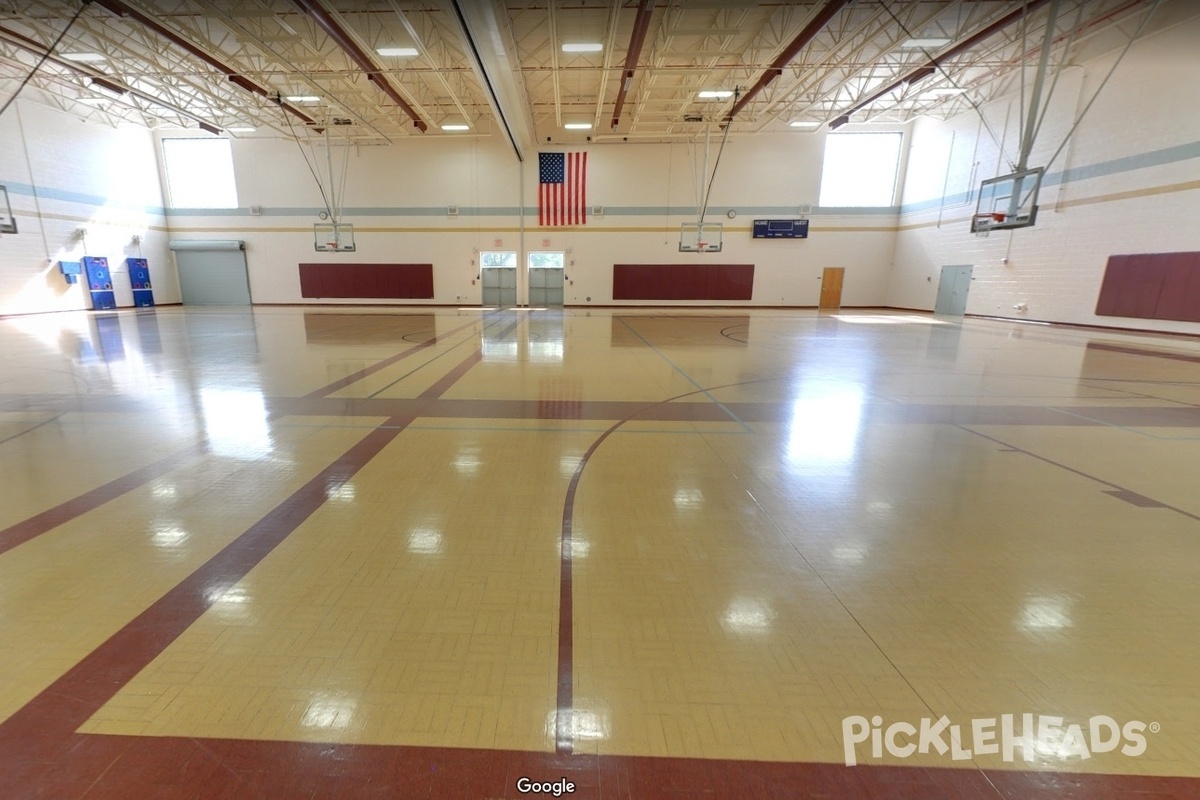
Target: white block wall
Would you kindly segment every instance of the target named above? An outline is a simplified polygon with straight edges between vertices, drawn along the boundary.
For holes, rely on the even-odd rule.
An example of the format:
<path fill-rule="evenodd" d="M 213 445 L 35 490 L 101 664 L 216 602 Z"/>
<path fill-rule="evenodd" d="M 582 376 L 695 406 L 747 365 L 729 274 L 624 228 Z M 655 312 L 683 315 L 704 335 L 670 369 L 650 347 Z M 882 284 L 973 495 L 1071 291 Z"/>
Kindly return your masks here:
<path fill-rule="evenodd" d="M 567 304 L 611 304 L 613 263 L 755 263 L 755 305 L 813 306 L 817 301 L 823 267 L 846 267 L 845 305 L 878 305 L 884 303 L 896 221 L 895 208 L 861 215 L 814 209 L 809 240 L 781 241 L 753 240 L 750 233 L 754 217 L 794 217 L 801 206 L 817 204 L 823 134 L 798 133 L 784 136 L 730 137 L 712 189 L 707 219 L 725 224 L 723 253 L 702 255 L 678 252 L 680 222 L 693 220 L 697 197 L 693 174 L 703 168 L 703 141 L 694 146 L 632 143 L 588 145 L 588 205 L 604 207 L 604 214 L 577 228 L 538 228 L 536 152 L 523 165 L 501 139 L 412 138 L 389 146 L 351 149 L 346 181 L 343 219 L 356 225 L 357 253 L 315 254 L 311 229 L 323 204 L 315 182 L 295 143 L 265 139 L 242 139 L 233 144 L 240 210 L 228 212 L 170 211 L 172 238 L 244 238 L 253 298 L 256 303 L 320 302 L 301 298 L 297 269 L 300 262 L 432 262 L 435 269 L 435 304 L 479 303 L 478 252 L 483 249 L 567 251 Z M 311 155 L 324 175 L 326 160 L 323 144 Z M 525 229 L 523 238 L 518 212 L 524 180 Z M 714 135 L 708 156 L 711 173 L 720 138 Z M 334 148 L 335 172 L 340 173 L 344 148 Z M 459 206 L 458 218 L 447 217 L 446 206 Z M 263 208 L 260 216 L 248 215 L 251 205 Z M 739 212 L 735 220 L 725 216 L 731 207 Z"/>
<path fill-rule="evenodd" d="M 60 260 L 77 261 L 84 255 L 105 256 L 115 268 L 114 285 L 119 306 L 132 306 L 131 285 L 123 264 L 126 257 L 145 257 L 149 262 L 157 302 L 179 302 L 177 276 L 166 247 L 167 238 L 159 178 L 151 132 L 137 127 L 112 128 L 83 122 L 79 118 L 19 99 L 0 119 L 0 185 L 6 185 L 19 233 L 0 235 L 0 315 L 91 308 L 83 283 L 69 286 L 57 267 Z M 140 245 L 132 243 L 134 235 L 140 237 Z"/>
<path fill-rule="evenodd" d="M 1197 324 L 1095 316 L 1094 311 L 1108 255 L 1200 250 L 1200 111 L 1200 6 L 1177 2 L 1162 4 L 1146 36 L 1133 45 L 1047 175 L 1036 226 L 976 238 L 967 231 L 976 199 L 966 193 L 981 181 L 1010 171 L 975 113 L 966 113 L 947 122 L 921 120 L 915 123 L 887 303 L 897 307 L 933 309 L 941 265 L 974 264 L 967 313 L 1095 325 L 1200 333 Z M 1072 66 L 1063 74 L 1028 165 L 1043 166 L 1066 136 L 1068 128 L 1105 78 L 1119 51 L 1111 51 Z M 1017 152 L 1018 98 L 1010 97 L 984 107 L 985 116 L 1014 159 Z M 1118 37 L 1104 40 L 1113 48 L 1124 45 Z M 1140 17 L 1123 27 L 1130 32 Z M 1027 303 L 1025 313 L 1013 308 Z"/>

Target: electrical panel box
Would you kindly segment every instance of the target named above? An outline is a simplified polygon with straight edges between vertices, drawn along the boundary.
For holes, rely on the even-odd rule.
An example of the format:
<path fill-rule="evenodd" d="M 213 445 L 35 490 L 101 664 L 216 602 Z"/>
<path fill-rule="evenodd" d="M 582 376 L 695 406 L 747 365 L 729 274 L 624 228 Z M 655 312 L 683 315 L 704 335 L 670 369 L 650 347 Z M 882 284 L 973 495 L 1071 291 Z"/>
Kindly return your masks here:
<path fill-rule="evenodd" d="M 147 259 L 141 258 L 126 258 L 126 264 L 129 272 L 135 307 L 150 307 L 155 306 Z"/>
<path fill-rule="evenodd" d="M 777 238 L 794 239 L 799 238 L 804 239 L 808 237 L 809 220 L 805 219 L 783 219 L 771 220 L 763 219 L 753 221 L 753 238 Z"/>
<path fill-rule="evenodd" d="M 97 310 L 112 309 L 116 307 L 115 296 L 112 283 L 112 279 L 106 258 L 85 256 L 81 261 L 82 266 L 87 278 L 89 292 L 91 296 L 93 309 Z"/>

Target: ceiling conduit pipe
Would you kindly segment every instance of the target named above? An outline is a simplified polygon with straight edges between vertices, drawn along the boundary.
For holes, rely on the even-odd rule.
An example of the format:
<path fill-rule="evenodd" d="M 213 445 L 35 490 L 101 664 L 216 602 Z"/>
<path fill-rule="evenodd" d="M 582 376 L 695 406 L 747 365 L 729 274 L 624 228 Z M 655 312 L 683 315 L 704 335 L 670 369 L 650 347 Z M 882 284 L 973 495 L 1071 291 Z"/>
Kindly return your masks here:
<path fill-rule="evenodd" d="M 231 82 L 247 91 L 275 101 L 284 110 L 308 124 L 315 124 L 315 120 L 298 109 L 283 102 L 273 93 L 237 72 L 234 68 L 222 62 L 197 45 L 180 36 L 148 15 L 128 5 L 121 0 L 93 0 L 95 4 L 104 8 L 118 17 L 132 19 L 153 31 L 163 38 L 222 73 Z"/>
<path fill-rule="evenodd" d="M 958 55 L 1047 4 L 1051 0 L 1029 0 L 1024 5 L 957 43 L 947 50 L 932 58 L 925 64 L 888 84 L 857 103 L 830 123 L 830 128 L 836 128 L 848 123 L 851 115 L 904 85 L 915 83 L 935 73 L 942 62 Z"/>
<path fill-rule="evenodd" d="M 746 91 L 735 103 L 725 117 L 725 126 L 760 92 L 776 78 L 782 74 L 783 70 L 816 36 L 832 19 L 840 11 L 854 0 L 832 0 L 819 11 L 771 64 L 755 84 Z"/>
<path fill-rule="evenodd" d="M 620 86 L 614 107 L 611 128 L 615 129 L 619 123 L 619 118 L 621 113 L 635 74 L 640 55 L 650 23 L 656 0 L 641 0 L 639 5 L 632 32 Z"/>
<path fill-rule="evenodd" d="M 424 134 L 429 126 L 391 84 L 369 57 L 354 41 L 352 37 L 314 0 L 293 0 L 294 4 L 310 16 L 343 51 L 362 69 L 368 80 L 393 101 L 413 122 L 415 127 Z"/>

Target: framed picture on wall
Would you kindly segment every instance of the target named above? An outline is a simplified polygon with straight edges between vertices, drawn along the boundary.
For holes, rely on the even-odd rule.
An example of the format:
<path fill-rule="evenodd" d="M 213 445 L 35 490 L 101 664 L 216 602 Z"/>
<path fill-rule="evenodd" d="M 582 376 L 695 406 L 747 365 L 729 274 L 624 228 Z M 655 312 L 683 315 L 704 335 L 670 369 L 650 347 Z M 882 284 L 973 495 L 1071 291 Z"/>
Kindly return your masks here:
<path fill-rule="evenodd" d="M 0 186 L 0 233 L 9 233 L 13 234 L 17 233 L 17 227 L 15 219 L 12 214 L 7 191 L 6 186 Z"/>

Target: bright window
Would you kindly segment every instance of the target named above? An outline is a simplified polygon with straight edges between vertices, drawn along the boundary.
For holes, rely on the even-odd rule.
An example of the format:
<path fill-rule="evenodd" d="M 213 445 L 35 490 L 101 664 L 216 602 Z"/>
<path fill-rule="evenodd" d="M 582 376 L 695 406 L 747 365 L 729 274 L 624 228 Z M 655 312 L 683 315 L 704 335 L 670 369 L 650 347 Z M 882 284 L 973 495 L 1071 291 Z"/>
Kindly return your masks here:
<path fill-rule="evenodd" d="M 484 251 L 480 253 L 480 265 L 485 268 L 492 267 L 517 267 L 517 253 L 514 251 Z"/>
<path fill-rule="evenodd" d="M 902 136 L 899 132 L 831 134 L 826 135 L 819 204 L 824 207 L 871 207 L 892 206 L 894 202 Z"/>
<path fill-rule="evenodd" d="M 565 252 L 561 251 L 533 251 L 528 254 L 528 258 L 529 268 L 565 268 Z"/>
<path fill-rule="evenodd" d="M 213 138 L 167 138 L 162 141 L 171 208 L 237 208 L 238 204 L 230 143 L 229 139 Z"/>

